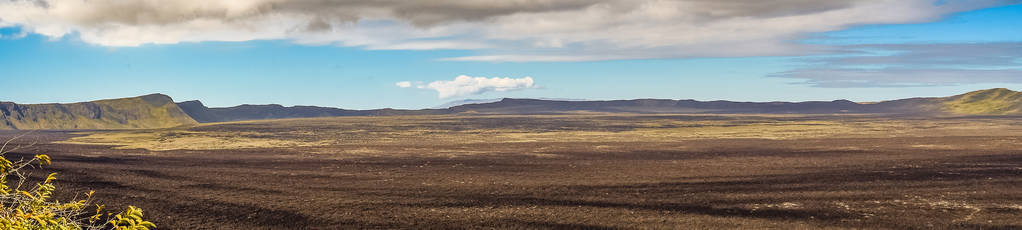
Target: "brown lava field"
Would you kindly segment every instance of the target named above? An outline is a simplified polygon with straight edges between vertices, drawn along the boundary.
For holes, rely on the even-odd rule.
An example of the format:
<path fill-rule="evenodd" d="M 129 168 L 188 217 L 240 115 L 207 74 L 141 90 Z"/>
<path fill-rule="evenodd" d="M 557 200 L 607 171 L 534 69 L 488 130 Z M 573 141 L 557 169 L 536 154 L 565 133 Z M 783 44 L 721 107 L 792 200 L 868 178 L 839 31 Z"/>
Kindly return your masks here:
<path fill-rule="evenodd" d="M 146 216 L 163 229 L 359 229 L 488 228 L 623 229 L 839 228 L 900 229 L 1022 229 L 1022 119 L 1015 117 L 920 118 L 888 118 L 871 116 L 673 115 L 582 114 L 576 115 L 512 116 L 465 115 L 319 118 L 207 124 L 173 129 L 105 131 L 37 131 L 13 142 L 20 145 L 37 144 L 8 155 L 13 158 L 40 153 L 52 155 L 54 164 L 38 172 L 58 171 L 59 199 L 68 200 L 77 193 L 96 189 L 97 201 L 118 210 L 130 204 L 144 208 Z M 2 131 L 0 138 L 8 139 L 21 131 Z"/>

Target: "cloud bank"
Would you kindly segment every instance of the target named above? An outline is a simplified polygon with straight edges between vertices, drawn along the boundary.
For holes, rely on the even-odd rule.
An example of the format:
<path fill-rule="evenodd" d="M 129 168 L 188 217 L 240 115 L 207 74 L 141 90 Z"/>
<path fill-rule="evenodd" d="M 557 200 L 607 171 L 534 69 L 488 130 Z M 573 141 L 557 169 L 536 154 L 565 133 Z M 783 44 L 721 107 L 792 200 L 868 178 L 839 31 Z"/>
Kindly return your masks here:
<path fill-rule="evenodd" d="M 858 45 L 844 47 L 854 54 L 835 57 L 812 58 L 805 61 L 811 66 L 772 75 L 774 77 L 789 78 L 803 80 L 798 84 L 806 84 L 817 87 L 844 88 L 937 86 L 987 83 L 1009 83 L 1022 84 L 1022 44 L 1018 42 L 999 43 L 937 44 L 902 44 Z"/>
<path fill-rule="evenodd" d="M 353 46 L 374 49 L 423 50 L 440 49 L 475 49 L 479 55 L 449 58 L 458 61 L 574 61 L 652 58 L 758 56 L 816 53 L 827 48 L 792 42 L 813 33 L 839 30 L 857 25 L 925 22 L 956 12 L 1020 2 L 1016 0 L 856 0 L 834 1 L 804 0 L 439 0 L 161 0 L 0 0 L 0 27 L 19 26 L 24 30 L 54 38 L 75 34 L 84 42 L 104 46 L 130 46 L 211 41 L 287 40 L 303 44 Z"/>
<path fill-rule="evenodd" d="M 492 78 L 480 77 L 474 77 L 461 75 L 450 81 L 443 80 L 431 82 L 427 84 L 418 83 L 415 87 L 419 89 L 426 89 L 438 91 L 438 97 L 442 99 L 480 94 L 493 91 L 500 92 L 520 90 L 532 88 L 536 88 L 533 78 L 529 77 L 519 78 L 502 78 L 496 77 Z M 405 88 L 412 87 L 413 82 L 403 81 L 395 83 L 398 87 Z"/>

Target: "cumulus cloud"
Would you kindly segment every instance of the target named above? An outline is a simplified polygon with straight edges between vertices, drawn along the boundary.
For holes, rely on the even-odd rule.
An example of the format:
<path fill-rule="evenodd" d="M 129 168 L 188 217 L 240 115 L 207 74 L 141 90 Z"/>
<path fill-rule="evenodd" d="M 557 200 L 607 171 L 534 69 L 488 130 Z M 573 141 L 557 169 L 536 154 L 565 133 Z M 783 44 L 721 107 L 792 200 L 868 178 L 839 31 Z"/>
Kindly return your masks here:
<path fill-rule="evenodd" d="M 511 91 L 535 88 L 535 84 L 533 78 L 529 77 L 519 78 L 504 78 L 496 77 L 492 78 L 480 77 L 474 77 L 461 75 L 450 81 L 444 80 L 431 82 L 427 84 L 419 84 L 415 86 L 416 88 L 434 90 L 438 92 L 438 97 L 442 99 L 480 94 L 494 91 L 498 92 Z M 412 82 L 404 81 L 396 83 L 398 87 L 407 88 L 412 86 Z"/>
<path fill-rule="evenodd" d="M 924 22 L 955 12 L 1019 2 L 1018 0 L 858 0 L 836 1 L 802 0 L 492 0 L 183 0 L 168 1 L 148 0 L 0 0 L 0 26 L 20 26 L 27 31 L 55 38 L 77 33 L 82 41 L 103 46 L 136 46 L 144 44 L 171 44 L 185 42 L 284 39 L 303 44 L 355 46 L 370 49 L 426 50 L 433 49 L 473 49 L 479 52 L 478 56 L 454 57 L 448 60 L 477 61 L 571 61 L 643 58 L 710 57 L 803 54 L 827 49 L 791 42 L 812 33 L 839 30 L 855 25 Z"/>
<path fill-rule="evenodd" d="M 813 58 L 806 60 L 808 67 L 774 74 L 773 77 L 789 78 L 803 80 L 798 84 L 806 84 L 818 87 L 846 88 L 879 87 L 939 86 L 988 83 L 1022 83 L 1022 63 L 1019 55 L 1022 51 L 1022 43 L 1014 42 L 1000 43 L 938 44 L 882 44 L 846 46 L 855 55 L 847 55 L 832 57 Z"/>

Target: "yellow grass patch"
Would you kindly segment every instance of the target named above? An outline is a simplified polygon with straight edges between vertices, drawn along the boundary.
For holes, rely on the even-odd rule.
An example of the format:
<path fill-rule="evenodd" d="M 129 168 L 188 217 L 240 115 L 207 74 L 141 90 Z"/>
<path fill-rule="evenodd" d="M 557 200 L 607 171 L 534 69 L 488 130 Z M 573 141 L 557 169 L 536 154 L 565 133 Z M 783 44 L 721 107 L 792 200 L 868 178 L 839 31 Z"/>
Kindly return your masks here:
<path fill-rule="evenodd" d="M 617 152 L 620 146 L 614 143 L 647 142 L 678 142 L 688 140 L 721 139 L 752 139 L 785 140 L 824 138 L 970 136 L 1003 135 L 1022 135 L 1022 123 L 1008 119 L 896 119 L 849 116 L 818 119 L 800 119 L 796 116 L 716 115 L 702 117 L 633 115 L 623 114 L 614 116 L 606 115 L 439 116 L 351 117 L 254 121 L 207 124 L 189 128 L 92 132 L 60 143 L 103 145 L 113 145 L 120 149 L 177 150 L 205 150 L 259 148 L 318 147 L 310 153 L 330 153 L 348 155 L 377 155 L 402 154 L 451 156 L 480 154 L 472 151 L 475 145 L 514 146 L 513 152 L 545 154 L 563 149 L 539 149 L 540 143 L 560 142 L 571 143 L 595 143 L 587 150 L 595 152 Z M 941 148 L 945 146 L 909 146 L 915 148 Z M 536 143 L 537 149 L 531 149 L 532 143 Z M 1002 145 L 1016 145 L 1013 141 Z M 986 130 L 999 130 L 995 134 Z"/>
<path fill-rule="evenodd" d="M 132 131 L 86 133 L 86 136 L 72 138 L 68 140 L 55 142 L 58 143 L 96 145 L 114 145 L 116 149 L 144 149 L 152 151 L 183 150 L 205 150 L 228 149 L 297 147 L 308 146 L 318 146 L 328 144 L 324 141 L 309 142 L 293 140 L 280 140 L 276 139 L 244 137 L 239 134 L 218 133 L 174 130 L 175 131 Z"/>

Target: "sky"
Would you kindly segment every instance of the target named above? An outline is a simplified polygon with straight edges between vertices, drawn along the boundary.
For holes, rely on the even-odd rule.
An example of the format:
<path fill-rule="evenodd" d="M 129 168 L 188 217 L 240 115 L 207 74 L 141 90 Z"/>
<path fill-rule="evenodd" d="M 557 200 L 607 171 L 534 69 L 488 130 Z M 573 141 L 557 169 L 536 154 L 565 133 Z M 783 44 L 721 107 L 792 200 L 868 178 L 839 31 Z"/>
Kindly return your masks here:
<path fill-rule="evenodd" d="M 863 102 L 916 97 L 947 96 L 990 87 L 1022 90 L 1022 0 L 860 0 L 838 1 L 794 0 L 441 0 L 419 1 L 361 0 L 88 0 L 0 0 L 0 100 L 22 103 L 73 102 L 164 93 L 178 101 L 199 100 L 212 107 L 254 104 L 311 105 L 358 109 L 389 108 L 423 109 L 455 100 L 501 98 L 550 98 L 599 100 L 649 98 L 752 101 L 801 101 L 846 99 Z"/>

